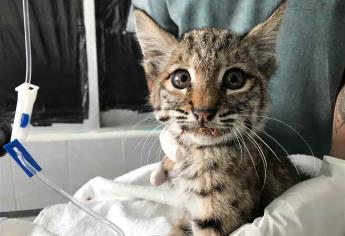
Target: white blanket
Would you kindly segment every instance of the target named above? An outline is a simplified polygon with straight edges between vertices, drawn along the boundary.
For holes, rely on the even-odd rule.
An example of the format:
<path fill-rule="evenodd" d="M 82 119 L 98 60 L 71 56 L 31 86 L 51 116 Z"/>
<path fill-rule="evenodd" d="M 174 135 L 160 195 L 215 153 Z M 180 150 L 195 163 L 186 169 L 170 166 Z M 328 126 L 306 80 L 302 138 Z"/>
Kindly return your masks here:
<path fill-rule="evenodd" d="M 117 224 L 124 232 L 128 236 L 166 235 L 172 223 L 179 213 L 179 200 L 167 184 L 159 187 L 154 187 L 149 184 L 149 177 L 151 172 L 158 164 L 153 164 L 136 170 L 118 178 L 114 181 L 98 177 L 91 180 L 86 184 L 75 194 L 76 198 Z M 342 236 L 345 231 L 342 222 L 345 222 L 345 191 L 337 181 L 333 181 L 333 168 L 328 168 L 323 163 L 324 175 L 298 185 L 290 189 L 266 208 L 264 217 L 257 218 L 252 224 L 245 225 L 231 235 L 238 236 L 288 235 Z M 35 223 L 43 228 L 62 236 L 87 236 L 91 235 L 100 236 L 114 235 L 112 231 L 89 216 L 71 204 L 61 204 L 45 208 L 36 219 Z M 297 155 L 289 157 L 303 172 L 314 172 L 320 169 L 321 162 L 317 160 L 315 167 L 313 158 Z M 345 178 L 345 162 L 340 163 L 335 179 Z M 329 193 L 335 191 L 334 195 L 321 194 L 320 198 L 311 192 L 320 186 Z M 24 234 L 27 235 L 40 235 L 44 236 L 53 234 L 39 232 L 41 234 Z M 1 233 L 1 224 L 0 223 L 0 235 L 6 235 Z M 22 234 L 6 234 L 18 236 Z M 332 222 L 327 221 L 331 216 Z M 318 198 L 322 201 L 318 203 Z M 317 211 L 318 207 L 321 212 Z"/>
<path fill-rule="evenodd" d="M 173 205 L 177 204 L 167 185 L 156 187 L 150 185 L 149 178 L 151 172 L 158 164 L 153 164 L 141 168 L 120 177 L 113 181 L 99 177 L 92 179 L 79 190 L 75 195 L 76 198 L 114 222 L 124 231 L 125 235 L 141 236 L 148 235 L 165 235 L 169 229 L 171 223 L 179 212 L 178 209 L 159 202 L 166 202 Z M 34 222 L 45 227 L 59 235 L 86 235 L 99 235 L 101 236 L 114 235 L 112 231 L 89 216 L 71 204 L 62 204 L 49 207 L 42 211 Z"/>

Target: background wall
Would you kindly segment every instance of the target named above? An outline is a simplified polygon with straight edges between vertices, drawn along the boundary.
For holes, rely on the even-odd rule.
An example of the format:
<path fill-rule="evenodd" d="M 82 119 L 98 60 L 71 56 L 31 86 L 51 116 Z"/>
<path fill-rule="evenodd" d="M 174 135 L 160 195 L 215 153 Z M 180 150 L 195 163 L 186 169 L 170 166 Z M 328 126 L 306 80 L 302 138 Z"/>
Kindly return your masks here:
<path fill-rule="evenodd" d="M 93 131 L 86 133 L 66 133 L 60 132 L 47 134 L 43 133 L 33 134 L 25 145 L 43 169 L 42 173 L 67 192 L 73 194 L 84 184 L 91 179 L 97 176 L 113 179 L 129 171 L 150 163 L 156 162 L 162 158 L 162 153 L 159 146 L 158 135 L 159 131 L 155 131 L 150 126 L 138 128 L 134 131 L 122 129 L 104 129 L 101 131 Z M 50 205 L 65 202 L 66 200 L 33 177 L 30 180 L 8 155 L 0 159 L 0 212 L 18 211 L 44 208 Z"/>
<path fill-rule="evenodd" d="M 57 73 L 53 70 L 48 70 L 49 74 L 41 80 L 34 76 L 33 83 L 41 86 L 38 96 L 37 106 L 41 111 L 51 115 L 42 124 L 39 116 L 35 117 L 34 124 L 50 125 L 46 127 L 31 127 L 28 141 L 25 145 L 43 169 L 43 173 L 68 193 L 72 194 L 90 179 L 99 176 L 112 179 L 136 168 L 159 160 L 162 154 L 159 148 L 158 131 L 154 129 L 156 123 L 151 119 L 144 120 L 148 115 L 134 111 L 113 109 L 118 107 L 111 102 L 124 101 L 128 108 L 137 108 L 143 106 L 143 98 L 147 93 L 144 80 L 140 83 L 143 88 L 142 93 L 137 93 L 139 100 L 128 99 L 117 92 L 121 88 L 121 83 L 116 83 L 120 75 L 123 83 L 129 80 L 117 64 L 109 64 L 115 74 L 107 74 L 106 81 L 98 79 L 99 73 L 96 30 L 100 28 L 96 21 L 95 0 L 64 0 L 62 1 L 47 1 L 51 4 L 57 4 L 51 7 L 57 8 L 64 12 L 64 4 L 78 4 L 80 16 L 76 26 L 86 38 L 81 38 L 83 55 L 87 58 L 85 67 L 81 71 L 87 80 L 86 83 L 78 84 L 76 88 L 70 87 L 68 91 L 59 87 L 73 79 L 77 81 L 79 77 L 69 78 L 58 73 L 68 73 L 61 67 Z M 29 179 L 9 157 L 0 158 L 0 217 L 5 212 L 10 212 L 14 215 L 13 211 L 18 211 L 38 209 L 67 201 L 34 178 Z M 14 88 L 23 82 L 25 74 L 23 49 L 24 43 L 19 40 L 16 44 L 19 51 L 20 65 L 8 63 L 12 72 L 18 72 L 18 79 L 0 77 L 0 119 L 12 120 L 16 96 Z M 11 19 L 5 24 L 3 18 L 6 9 L 1 8 L 0 26 L 6 25 L 10 30 L 14 27 L 22 35 L 21 0 L 12 1 L 16 14 L 20 16 L 14 26 Z M 73 106 L 76 102 L 81 109 L 79 118 L 70 122 L 63 115 L 70 109 L 59 105 L 60 99 L 70 101 Z M 123 34 L 114 36 L 112 32 L 108 32 L 115 41 L 109 42 L 114 43 L 119 47 L 128 39 L 135 40 L 131 36 Z M 49 113 L 50 107 L 43 105 L 47 98 L 55 105 L 60 107 L 62 113 Z M 140 89 L 134 79 L 141 79 L 132 76 L 132 82 L 127 84 L 127 92 L 121 94 L 133 96 L 133 86 Z M 99 90 L 100 86 L 107 89 L 107 97 L 116 98 L 104 104 Z M 81 69 L 78 60 L 74 62 L 56 60 L 58 65 L 72 64 L 77 70 Z M 34 6 L 30 6 L 30 16 L 35 7 L 43 11 L 40 0 L 32 0 Z M 96 1 L 96 3 L 113 3 L 130 4 L 126 1 L 118 1 Z M 33 46 L 33 53 L 37 55 L 36 47 L 42 45 L 39 39 Z M 73 27 L 66 21 L 63 25 L 58 24 L 54 27 Z M 108 5 L 115 12 L 121 5 Z M 138 61 L 132 61 L 133 65 L 140 69 Z M 79 98 L 75 99 L 68 97 L 69 92 Z M 6 46 L 0 39 L 0 48 Z M 100 96 L 102 106 L 104 111 L 100 112 Z M 55 21 L 63 19 L 53 15 Z M 53 92 L 45 86 L 45 81 L 49 85 Z M 2 63 L 0 68 L 9 69 Z M 39 11 L 36 18 L 41 20 Z M 38 109 L 32 114 L 39 115 Z M 46 53 L 51 53 L 50 49 L 46 48 Z M 34 22 L 33 28 L 39 31 Z M 6 34 L 2 27 L 0 33 Z M 42 63 L 34 57 L 37 64 Z M 56 44 L 53 49 L 60 49 Z M 43 30 L 40 36 L 45 37 Z M 121 55 L 127 54 L 125 49 Z M 50 22 L 40 22 L 44 25 Z M 48 11 L 44 12 L 51 17 Z M 111 51 L 108 55 L 117 51 Z M 63 48 L 68 51 L 69 47 Z M 128 44 L 132 45 L 133 41 Z"/>

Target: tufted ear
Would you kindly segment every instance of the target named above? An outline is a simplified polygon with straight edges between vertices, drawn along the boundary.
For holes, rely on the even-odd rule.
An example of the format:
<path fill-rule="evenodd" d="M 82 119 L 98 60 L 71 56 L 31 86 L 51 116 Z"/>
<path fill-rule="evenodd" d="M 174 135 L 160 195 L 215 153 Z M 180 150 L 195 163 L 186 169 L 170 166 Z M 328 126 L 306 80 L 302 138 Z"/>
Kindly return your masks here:
<path fill-rule="evenodd" d="M 143 65 L 147 76 L 151 79 L 158 75 L 161 70 L 167 63 L 170 57 L 171 52 L 173 51 L 178 43 L 174 36 L 167 32 L 163 29 L 157 24 L 147 15 L 142 11 L 137 9 L 133 11 L 134 17 L 135 27 L 140 46 L 142 50 L 144 57 Z"/>
<path fill-rule="evenodd" d="M 246 49 L 250 56 L 264 73 L 268 75 L 272 73 L 275 68 L 276 54 L 276 45 L 278 33 L 282 20 L 282 19 L 287 7 L 286 1 L 284 1 L 265 22 L 262 23 L 253 28 L 243 39 L 242 44 Z"/>

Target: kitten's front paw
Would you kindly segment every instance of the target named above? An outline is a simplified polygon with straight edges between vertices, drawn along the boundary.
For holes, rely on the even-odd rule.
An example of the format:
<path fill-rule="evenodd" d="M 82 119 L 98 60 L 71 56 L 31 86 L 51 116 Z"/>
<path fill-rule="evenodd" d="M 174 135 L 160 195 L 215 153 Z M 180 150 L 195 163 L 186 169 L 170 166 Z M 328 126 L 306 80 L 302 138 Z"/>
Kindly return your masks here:
<path fill-rule="evenodd" d="M 160 167 L 158 168 L 151 173 L 150 179 L 150 183 L 155 186 L 159 186 L 164 183 L 167 179 L 167 178 L 166 174 L 165 174 L 163 169 Z"/>

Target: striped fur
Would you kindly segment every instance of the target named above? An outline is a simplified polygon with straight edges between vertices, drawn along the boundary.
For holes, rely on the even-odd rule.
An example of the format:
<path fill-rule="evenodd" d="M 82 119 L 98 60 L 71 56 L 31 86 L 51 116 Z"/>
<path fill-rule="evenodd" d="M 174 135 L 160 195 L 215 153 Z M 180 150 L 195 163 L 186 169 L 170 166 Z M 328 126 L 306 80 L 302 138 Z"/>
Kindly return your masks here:
<path fill-rule="evenodd" d="M 267 204 L 289 187 L 301 180 L 290 162 L 285 158 L 276 157 L 266 145 L 258 130 L 265 126 L 263 117 L 269 113 L 269 104 L 267 83 L 276 66 L 275 47 L 278 29 L 286 6 L 284 2 L 267 21 L 257 26 L 245 36 L 240 36 L 227 29 L 208 28 L 191 30 L 177 39 L 160 27 L 142 11 L 135 10 L 135 19 L 139 42 L 143 51 L 144 59 L 143 63 L 147 77 L 153 81 L 153 88 L 150 98 L 157 120 L 166 124 L 165 129 L 176 137 L 176 141 L 185 155 L 175 163 L 165 165 L 169 183 L 178 191 L 185 213 L 172 229 L 170 235 L 228 235 L 240 226 L 260 215 Z M 232 90 L 224 86 L 224 75 L 233 68 L 239 69 L 246 78 L 243 86 Z M 174 75 L 181 70 L 187 71 L 190 79 L 185 87 L 177 88 L 173 82 Z M 212 116 L 206 116 L 212 112 Z"/>

